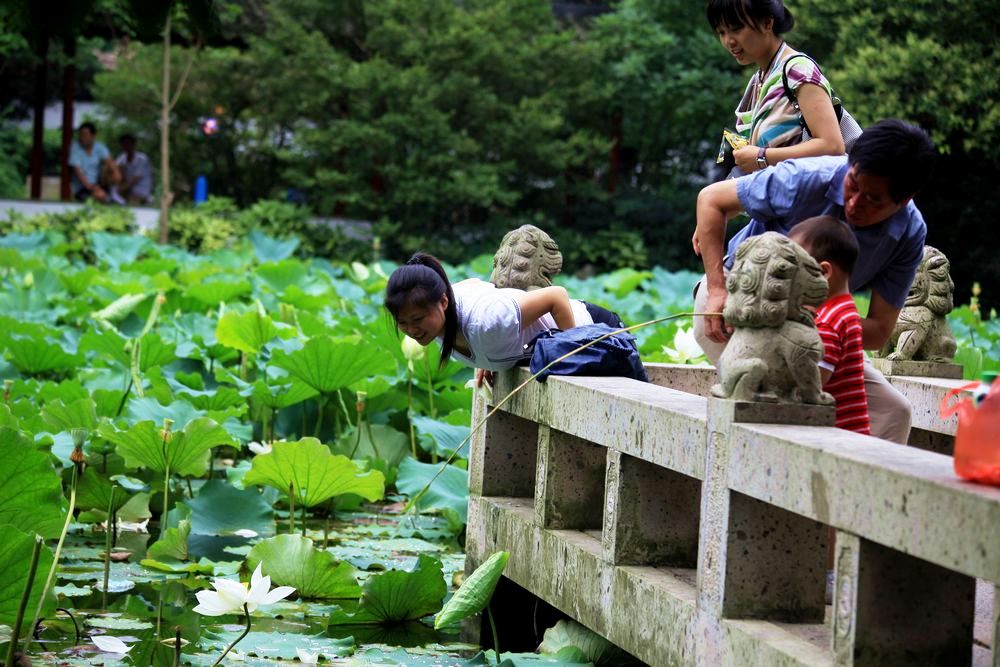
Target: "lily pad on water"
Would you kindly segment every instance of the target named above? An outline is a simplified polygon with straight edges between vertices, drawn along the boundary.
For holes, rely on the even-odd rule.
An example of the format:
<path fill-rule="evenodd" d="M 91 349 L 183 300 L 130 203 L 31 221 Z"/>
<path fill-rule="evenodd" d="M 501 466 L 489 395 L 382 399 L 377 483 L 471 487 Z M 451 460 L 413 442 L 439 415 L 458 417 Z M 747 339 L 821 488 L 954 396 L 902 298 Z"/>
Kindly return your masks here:
<path fill-rule="evenodd" d="M 251 530 L 261 536 L 266 537 L 275 534 L 274 510 L 257 489 L 240 490 L 220 480 L 210 480 L 200 488 L 196 497 L 183 503 L 191 509 L 190 524 L 192 533 L 207 535 L 233 535 L 239 530 Z"/>
<path fill-rule="evenodd" d="M 181 475 L 201 476 L 207 471 L 209 452 L 214 446 L 235 444 L 228 432 L 211 419 L 203 417 L 192 421 L 181 431 L 175 431 L 165 448 L 159 427 L 150 421 L 140 422 L 127 431 L 120 431 L 107 423 L 99 429 L 101 435 L 118 446 L 118 453 L 124 457 L 127 465 L 132 467 L 141 466 L 159 472 L 165 472 L 168 465 L 171 472 Z"/>
<path fill-rule="evenodd" d="M 185 561 L 188 557 L 188 537 L 191 531 L 191 523 L 187 520 L 181 520 L 177 527 L 168 528 L 160 539 L 148 548 L 147 558 L 154 560 L 168 560 Z"/>
<path fill-rule="evenodd" d="M 154 627 L 153 623 L 147 621 L 143 621 L 114 614 L 110 614 L 105 616 L 95 616 L 87 618 L 85 622 L 88 626 L 92 627 L 115 630 L 139 630 L 148 629 Z"/>
<path fill-rule="evenodd" d="M 312 540 L 296 535 L 280 535 L 256 544 L 251 550 L 247 558 L 247 569 L 254 570 L 259 563 L 263 563 L 263 573 L 271 578 L 276 585 L 294 586 L 300 597 L 314 599 L 357 598 L 361 592 L 354 569 L 349 563 L 338 561 L 328 552 L 314 548 Z"/>
<path fill-rule="evenodd" d="M 60 535 L 64 519 L 62 505 L 63 501 L 61 480 L 53 468 L 50 455 L 40 450 L 20 432 L 6 427 L 0 427 L 0 449 L 3 453 L 3 464 L 0 468 L 0 524 L 8 524 L 32 533 L 37 533 L 48 539 Z"/>
<path fill-rule="evenodd" d="M 2 525 L 0 529 L 0 624 L 13 625 L 28 576 L 36 537 L 25 533 L 10 525 Z M 43 544 L 28 603 L 28 609 L 34 610 L 38 604 L 53 558 L 52 551 Z M 46 613 L 51 613 L 55 607 L 51 591 L 44 606 Z"/>
<path fill-rule="evenodd" d="M 54 591 L 57 596 L 72 597 L 83 597 L 91 595 L 93 593 L 93 589 L 89 586 L 79 587 L 74 584 L 70 584 L 62 586 L 55 586 Z"/>
<path fill-rule="evenodd" d="M 337 611 L 330 615 L 330 624 L 337 625 L 396 623 L 419 619 L 437 612 L 447 591 L 447 586 L 443 578 L 441 562 L 433 557 L 421 554 L 413 571 L 393 570 L 369 577 L 364 586 L 357 612 L 353 614 Z"/>
<path fill-rule="evenodd" d="M 468 458 L 468 445 L 465 441 L 471 431 L 467 417 L 468 413 L 463 411 L 462 417 L 466 418 L 466 424 L 458 425 L 424 416 L 414 416 L 411 421 L 420 437 L 422 446 L 428 451 L 436 451 L 439 456 L 448 457 L 464 444 L 462 451 L 459 455 L 463 458 Z"/>
<path fill-rule="evenodd" d="M 275 442 L 270 453 L 254 456 L 251 468 L 244 477 L 244 485 L 254 484 L 269 485 L 287 494 L 291 486 L 294 490 L 296 505 L 314 506 L 338 495 L 349 493 L 357 494 L 370 501 L 380 499 L 384 492 L 384 475 L 378 471 L 361 472 L 355 463 L 346 457 L 333 455 L 328 447 L 315 438 L 308 437 L 294 442 Z"/>
<path fill-rule="evenodd" d="M 238 644 L 237 651 L 252 656 L 274 659 L 293 660 L 297 658 L 297 650 L 301 649 L 313 654 L 319 653 L 327 659 L 350 656 L 354 651 L 354 641 L 352 637 L 341 639 L 332 639 L 317 635 L 306 635 L 277 632 L 260 632 L 252 631 Z M 201 639 L 200 646 L 207 651 L 222 651 L 241 634 L 241 631 L 220 630 L 206 632 Z"/>

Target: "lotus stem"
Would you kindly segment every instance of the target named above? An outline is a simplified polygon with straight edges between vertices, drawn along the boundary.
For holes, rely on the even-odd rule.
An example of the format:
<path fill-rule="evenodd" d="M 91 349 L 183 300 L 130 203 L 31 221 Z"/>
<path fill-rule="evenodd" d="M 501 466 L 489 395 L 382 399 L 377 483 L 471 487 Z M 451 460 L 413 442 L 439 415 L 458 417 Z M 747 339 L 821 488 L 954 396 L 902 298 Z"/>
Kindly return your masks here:
<path fill-rule="evenodd" d="M 424 362 L 427 375 L 428 390 L 427 388 L 430 415 L 433 419 L 437 416 L 433 398 L 434 390 L 433 376 L 430 364 L 429 355 L 424 354 Z M 435 456 L 436 454 L 436 448 L 435 451 Z"/>
<path fill-rule="evenodd" d="M 407 379 L 407 416 L 409 423 L 409 429 L 411 449 L 411 453 L 414 459 L 418 460 L 417 450 L 416 446 L 415 427 L 412 420 L 413 414 L 413 375 L 412 370 L 408 368 Z"/>
<path fill-rule="evenodd" d="M 78 645 L 80 642 L 80 632 L 79 625 L 73 613 L 69 609 L 60 607 L 55 610 L 58 612 L 62 612 L 66 614 L 71 620 L 74 626 L 75 634 L 75 641 L 74 645 Z"/>
<path fill-rule="evenodd" d="M 102 611 L 107 609 L 107 597 L 109 582 L 110 565 L 111 561 L 112 527 L 111 523 L 113 519 L 115 497 L 117 488 L 116 486 L 112 486 L 110 494 L 107 515 L 107 519 L 108 523 L 106 531 L 102 596 Z"/>
<path fill-rule="evenodd" d="M 487 606 L 487 614 L 492 632 L 497 663 L 499 665 L 501 661 L 500 652 L 500 647 L 498 638 L 498 634 L 491 608 L 489 604 Z"/>
<path fill-rule="evenodd" d="M 346 423 L 349 427 L 352 423 L 345 400 L 344 400 L 342 391 L 338 390 L 336 393 L 339 401 L 339 404 L 343 413 Z"/>
<path fill-rule="evenodd" d="M 126 403 L 132 388 L 132 378 L 130 374 L 127 382 L 122 398 L 116 411 L 116 417 L 120 416 L 123 409 Z"/>
<path fill-rule="evenodd" d="M 181 654 L 182 650 L 181 641 L 181 626 L 177 625 L 174 629 L 175 630 L 174 643 L 174 658 L 173 667 L 180 667 L 181 663 Z"/>
<path fill-rule="evenodd" d="M 137 338 L 132 341 L 130 371 L 131 381 L 137 395 L 142 398 L 144 395 L 142 384 L 141 367 L 141 339 Z"/>
<path fill-rule="evenodd" d="M 164 494 L 163 507 L 160 519 L 160 539 L 164 537 L 167 526 L 167 515 L 169 504 L 170 482 L 170 460 L 167 454 L 167 447 L 168 443 L 172 437 L 171 428 L 174 420 L 169 419 L 164 419 L 164 427 L 161 432 L 162 444 L 161 450 L 165 468 L 164 477 Z"/>
<path fill-rule="evenodd" d="M 614 330 L 582 345 L 552 361 L 519 385 L 493 407 L 482 420 L 472 426 L 469 433 L 455 449 L 438 470 L 416 495 L 412 497 L 404 509 L 404 513 L 414 508 L 419 500 L 447 467 L 458 455 L 479 429 L 483 427 L 498 410 L 532 381 L 554 365 L 579 352 L 609 337 L 619 333 L 623 333 L 683 317 L 714 316 L 722 316 L 717 312 L 684 312 L 651 320 L 638 324 Z"/>
<path fill-rule="evenodd" d="M 4 388 L 3 395 L 5 404 L 9 404 L 10 402 L 11 391 L 14 383 L 13 380 L 8 379 L 4 381 Z"/>
<path fill-rule="evenodd" d="M 27 606 L 34 580 L 43 544 L 41 536 L 36 535 L 27 579 L 24 586 L 15 619 L 5 661 L 5 665 L 10 666 L 14 665 L 14 658 L 16 651 L 19 637 L 24 618 L 24 614 Z"/>
<path fill-rule="evenodd" d="M 56 548 L 53 561 L 49 571 L 33 617 L 32 628 L 38 627 L 45 598 L 52 584 L 60 559 L 61 553 L 69 527 L 72 521 L 76 498 L 79 474 L 83 465 L 74 463 L 72 473 L 69 505 L 67 515 Z M 25 654 L 30 650 L 32 638 L 28 638 L 25 650 Z M 80 633 L 77 628 L 77 636 Z M 77 623 L 74 618 L 74 625 Z"/>
<path fill-rule="evenodd" d="M 249 611 L 245 603 L 243 607 L 246 618 L 246 627 L 239 637 L 230 644 L 227 647 L 220 657 L 213 663 L 212 667 L 217 667 L 225 657 L 235 646 L 237 644 L 244 639 L 251 629 L 251 620 Z"/>

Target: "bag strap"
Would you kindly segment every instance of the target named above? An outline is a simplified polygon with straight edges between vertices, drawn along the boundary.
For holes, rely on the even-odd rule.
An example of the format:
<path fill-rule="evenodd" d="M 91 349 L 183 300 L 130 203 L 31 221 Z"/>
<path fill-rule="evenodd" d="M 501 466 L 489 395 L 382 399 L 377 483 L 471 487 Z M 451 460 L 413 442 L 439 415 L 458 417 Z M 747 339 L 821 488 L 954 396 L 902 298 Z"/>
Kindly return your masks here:
<path fill-rule="evenodd" d="M 803 53 L 798 53 L 789 57 L 784 63 L 782 69 L 782 82 L 785 95 L 798 112 L 799 108 L 794 91 L 790 88 L 788 79 L 787 70 L 790 63 L 796 58 L 805 58 L 813 63 L 822 75 L 822 71 L 817 62 L 811 57 Z"/>

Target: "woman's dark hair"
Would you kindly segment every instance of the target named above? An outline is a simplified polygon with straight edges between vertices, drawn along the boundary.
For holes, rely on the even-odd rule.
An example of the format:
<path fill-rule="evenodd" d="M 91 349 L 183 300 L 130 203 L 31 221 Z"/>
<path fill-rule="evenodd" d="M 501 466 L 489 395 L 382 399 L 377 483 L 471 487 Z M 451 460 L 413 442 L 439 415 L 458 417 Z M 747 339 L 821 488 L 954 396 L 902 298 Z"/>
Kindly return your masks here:
<path fill-rule="evenodd" d="M 887 178 L 890 196 L 897 204 L 917 193 L 930 181 L 937 152 L 933 143 L 925 131 L 918 127 L 897 119 L 886 119 L 867 127 L 852 147 L 848 158 L 849 164 L 856 167 L 859 172 Z"/>
<path fill-rule="evenodd" d="M 826 215 L 806 219 L 792 227 L 788 234 L 818 262 L 827 261 L 835 265 L 847 274 L 851 274 L 859 253 L 859 246 L 856 236 L 848 224 L 832 216 Z"/>
<path fill-rule="evenodd" d="M 398 313 L 404 306 L 411 305 L 429 307 L 439 302 L 443 295 L 447 295 L 448 303 L 445 313 L 445 326 L 440 363 L 441 368 L 448 362 L 456 339 L 458 328 L 457 310 L 453 291 L 444 269 L 439 261 L 432 255 L 418 252 L 411 257 L 406 264 L 399 267 L 390 275 L 387 285 L 384 305 L 394 318 L 398 318 Z"/>
<path fill-rule="evenodd" d="M 775 35 L 781 35 L 791 30 L 794 26 L 794 18 L 791 12 L 786 8 L 781 0 L 709 0 L 706 10 L 707 20 L 714 31 L 722 25 L 733 30 L 747 25 L 756 30 L 761 31 L 764 23 L 769 19 L 773 19 L 773 31 Z"/>

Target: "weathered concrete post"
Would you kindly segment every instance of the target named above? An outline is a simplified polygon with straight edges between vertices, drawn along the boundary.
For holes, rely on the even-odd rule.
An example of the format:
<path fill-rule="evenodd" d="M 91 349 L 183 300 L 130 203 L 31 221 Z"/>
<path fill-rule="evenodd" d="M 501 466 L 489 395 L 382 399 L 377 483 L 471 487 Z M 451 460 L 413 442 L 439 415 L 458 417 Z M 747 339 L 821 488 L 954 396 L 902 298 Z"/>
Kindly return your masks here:
<path fill-rule="evenodd" d="M 545 426 L 538 426 L 538 449 L 535 497 L 536 525 L 542 528 L 588 530 L 601 530 L 604 489 L 606 449 L 595 444 Z"/>

